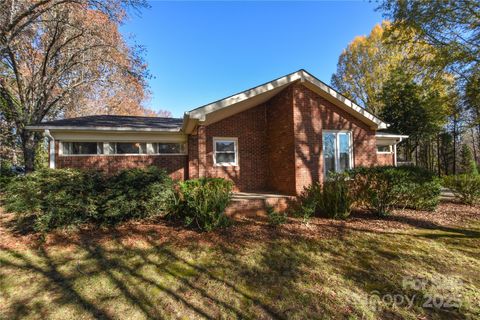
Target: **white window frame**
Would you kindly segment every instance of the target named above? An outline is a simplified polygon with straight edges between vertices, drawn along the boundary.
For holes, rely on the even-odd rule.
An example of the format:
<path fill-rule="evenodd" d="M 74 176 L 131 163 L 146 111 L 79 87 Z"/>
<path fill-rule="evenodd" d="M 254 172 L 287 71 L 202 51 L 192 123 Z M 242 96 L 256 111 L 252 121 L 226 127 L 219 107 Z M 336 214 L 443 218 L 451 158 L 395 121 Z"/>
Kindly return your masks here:
<path fill-rule="evenodd" d="M 99 144 L 103 142 L 93 141 L 59 141 L 59 149 L 58 151 L 60 156 L 66 156 L 70 157 L 81 156 L 100 156 L 104 155 L 103 153 L 99 153 Z M 97 153 L 93 154 L 64 154 L 63 150 L 64 148 L 64 143 L 96 143 L 97 145 Z"/>
<path fill-rule="evenodd" d="M 178 141 L 170 142 L 164 142 L 166 141 L 158 142 L 134 141 L 59 141 L 59 156 L 71 157 L 86 156 L 141 156 L 174 156 L 185 155 L 187 154 L 188 146 L 186 142 L 176 142 Z M 63 147 L 64 143 L 76 143 L 97 142 L 97 154 L 63 154 Z M 116 149 L 117 143 L 146 143 L 146 153 L 140 153 L 120 154 L 116 153 Z M 183 153 L 161 153 L 155 152 L 153 145 L 156 143 L 177 143 L 183 145 Z M 114 153 L 106 154 L 107 147 L 111 142 L 113 145 Z M 103 148 L 103 153 L 99 153 L 98 148 L 98 144 L 102 144 Z M 148 150 L 154 150 L 154 153 L 149 153 Z"/>
<path fill-rule="evenodd" d="M 392 145 L 378 145 L 376 146 L 377 154 L 392 154 L 393 152 L 393 150 Z M 386 147 L 384 146 L 389 147 L 389 151 L 378 151 L 378 147 Z"/>
<path fill-rule="evenodd" d="M 340 143 L 339 134 L 347 134 L 349 141 L 349 165 L 348 169 L 352 169 L 354 167 L 353 160 L 353 139 L 352 132 L 348 130 L 322 130 L 322 157 L 324 176 L 327 177 L 327 170 L 324 159 L 325 146 L 323 142 L 324 134 L 329 133 L 335 135 L 335 173 L 341 172 L 339 171 L 340 163 Z"/>
<path fill-rule="evenodd" d="M 166 156 L 170 155 L 174 156 L 175 155 L 185 155 L 187 154 L 188 146 L 186 142 L 153 142 L 151 143 L 147 143 L 147 151 L 148 149 L 148 144 L 149 146 L 150 144 L 155 152 L 155 147 L 154 149 L 153 144 L 157 144 L 157 148 L 159 151 L 158 144 L 179 144 L 183 145 L 183 151 L 179 153 L 161 153 L 157 151 L 156 153 L 153 153 L 153 155 L 162 155 Z"/>
<path fill-rule="evenodd" d="M 213 140 L 213 160 L 214 166 L 237 166 L 239 165 L 238 152 L 238 138 L 234 137 L 214 137 Z M 218 151 L 221 153 L 233 153 L 235 156 L 235 161 L 233 162 L 227 162 L 217 163 L 216 158 L 217 151 L 216 148 L 216 143 L 218 142 L 233 142 L 234 144 L 234 151 L 232 152 L 226 152 Z"/>

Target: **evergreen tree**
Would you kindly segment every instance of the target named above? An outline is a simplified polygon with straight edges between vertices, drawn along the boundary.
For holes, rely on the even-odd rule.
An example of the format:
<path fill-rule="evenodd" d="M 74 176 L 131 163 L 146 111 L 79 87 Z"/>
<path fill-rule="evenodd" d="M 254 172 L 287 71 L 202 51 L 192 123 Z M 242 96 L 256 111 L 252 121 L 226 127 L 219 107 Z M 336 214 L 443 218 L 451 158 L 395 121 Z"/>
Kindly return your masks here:
<path fill-rule="evenodd" d="M 460 169 L 462 173 L 471 174 L 478 174 L 478 171 L 476 163 L 473 157 L 472 151 L 470 147 L 466 144 L 463 144 L 461 149 L 460 156 Z"/>

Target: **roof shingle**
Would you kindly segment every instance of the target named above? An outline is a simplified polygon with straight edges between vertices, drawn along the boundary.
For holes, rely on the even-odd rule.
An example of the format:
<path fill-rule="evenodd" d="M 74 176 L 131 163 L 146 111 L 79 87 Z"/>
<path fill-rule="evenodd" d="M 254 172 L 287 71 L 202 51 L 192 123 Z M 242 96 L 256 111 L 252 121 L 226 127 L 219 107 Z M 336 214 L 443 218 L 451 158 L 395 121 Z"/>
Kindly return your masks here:
<path fill-rule="evenodd" d="M 104 127 L 121 128 L 121 127 L 137 129 L 162 129 L 171 131 L 172 130 L 180 130 L 183 123 L 183 119 L 179 118 L 152 117 L 132 116 L 105 115 L 95 115 L 91 116 L 88 116 L 50 121 L 41 123 L 37 126 L 50 128 L 61 127 L 89 127 L 93 128 L 98 127 Z"/>

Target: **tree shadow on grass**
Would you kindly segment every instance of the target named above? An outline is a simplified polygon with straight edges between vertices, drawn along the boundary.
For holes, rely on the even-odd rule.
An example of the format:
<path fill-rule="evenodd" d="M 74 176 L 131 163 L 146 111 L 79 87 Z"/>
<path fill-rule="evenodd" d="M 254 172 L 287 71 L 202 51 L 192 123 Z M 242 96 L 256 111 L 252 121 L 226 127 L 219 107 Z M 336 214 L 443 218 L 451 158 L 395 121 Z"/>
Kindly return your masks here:
<path fill-rule="evenodd" d="M 117 238 L 107 245 L 99 245 L 86 236 L 70 243 L 77 251 L 73 257 L 63 257 L 52 247 L 40 245 L 33 258 L 24 252 L 7 249 L 0 255 L 1 273 L 2 277 L 18 273 L 29 274 L 35 283 L 35 287 L 29 288 L 21 298 L 10 298 L 8 309 L 3 311 L 9 318 L 18 319 L 37 314 L 45 314 L 47 318 L 57 307 L 72 306 L 82 315 L 97 319 L 109 319 L 118 317 L 116 311 L 112 309 L 111 304 L 122 303 L 126 309 L 148 319 L 156 319 L 176 317 L 182 314 L 188 318 L 216 319 L 224 316 L 245 319 L 252 318 L 285 319 L 281 312 L 270 306 L 255 295 L 243 290 L 232 280 L 216 275 L 203 263 L 194 263 L 178 254 L 168 244 L 159 246 L 148 240 L 145 248 L 125 246 Z M 79 285 L 85 281 L 91 285 L 96 283 L 88 282 L 89 278 L 100 279 L 107 282 L 111 288 L 104 293 L 99 289 L 89 291 Z M 55 298 L 49 303 L 37 298 L 46 294 Z M 235 253 L 231 253 L 230 258 L 235 260 Z M 243 310 L 245 306 L 250 306 L 250 310 Z M 231 261 L 238 265 L 240 261 Z"/>
<path fill-rule="evenodd" d="M 134 239 L 140 239 L 130 246 L 114 227 L 108 233 L 107 243 L 92 237 L 92 231 L 63 237 L 64 244 L 71 249 L 40 244 L 37 251 L 23 252 L 19 250 L 6 249 L 0 255 L 0 277 L 2 288 L 8 286 L 15 274 L 29 275 L 29 279 L 12 283 L 32 286 L 19 298 L 15 295 L 7 299 L 8 304 L 0 309 L 9 318 L 16 319 L 38 315 L 47 318 L 59 308 L 72 307 L 78 315 L 98 319 L 107 319 L 120 317 L 136 317 L 155 319 L 178 317 L 195 318 L 241 318 L 286 319 L 294 317 L 310 318 L 334 316 L 342 317 L 350 315 L 363 316 L 356 306 L 350 308 L 342 295 L 330 297 L 321 288 L 335 289 L 366 295 L 374 289 L 384 293 L 420 294 L 402 288 L 403 279 L 418 270 L 402 270 L 416 263 L 425 270 L 434 269 L 437 274 L 447 274 L 453 270 L 451 265 L 432 254 L 421 255 L 409 251 L 408 245 L 389 240 L 394 236 L 402 241 L 413 235 L 386 233 L 380 233 L 359 237 L 361 233 L 351 228 L 349 223 L 332 223 L 328 227 L 342 228 L 342 232 L 323 240 L 307 238 L 302 234 L 293 235 L 282 228 L 262 228 L 269 234 L 251 233 L 249 242 L 241 243 L 243 227 L 214 233 L 221 241 L 215 242 L 216 238 L 206 233 L 199 238 L 197 233 L 190 232 L 183 242 L 163 241 L 158 232 L 132 228 L 129 232 Z M 383 314 L 391 318 L 402 318 L 401 312 L 395 308 L 386 308 L 372 314 L 379 317 Z M 453 314 L 436 310 L 434 314 L 444 318 L 462 317 L 462 311 Z M 471 241 L 460 233 L 459 241 Z M 171 231 L 166 237 L 175 237 L 177 231 Z M 198 239 L 209 239 L 209 243 L 199 243 Z M 51 300 L 37 298 L 47 294 Z M 331 283 L 334 278 L 341 284 Z M 321 272 L 324 267 L 329 273 Z M 84 286 L 94 287 L 87 290 Z"/>
<path fill-rule="evenodd" d="M 361 219 L 366 221 L 383 222 L 388 222 L 390 221 L 420 229 L 439 231 L 445 232 L 443 233 L 426 234 L 423 236 L 432 238 L 432 239 L 445 237 L 458 238 L 480 238 L 480 231 L 469 229 L 442 225 L 423 218 L 414 218 L 409 216 L 396 214 L 384 217 L 380 217 L 374 214 L 369 214 L 354 212 L 351 217 Z M 357 228 L 358 231 L 368 231 L 370 230 Z M 389 233 L 389 231 L 385 231 L 385 233 Z"/>

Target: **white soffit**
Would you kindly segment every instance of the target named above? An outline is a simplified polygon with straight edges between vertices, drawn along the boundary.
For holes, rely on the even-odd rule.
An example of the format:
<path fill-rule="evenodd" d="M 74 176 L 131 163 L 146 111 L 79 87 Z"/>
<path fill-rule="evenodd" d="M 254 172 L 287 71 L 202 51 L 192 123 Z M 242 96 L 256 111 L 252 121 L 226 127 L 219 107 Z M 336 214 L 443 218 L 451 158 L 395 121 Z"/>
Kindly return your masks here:
<path fill-rule="evenodd" d="M 381 145 L 392 145 L 397 144 L 403 140 L 408 138 L 409 136 L 408 135 L 404 135 L 387 133 L 376 133 L 376 144 L 380 146 Z"/>
<path fill-rule="evenodd" d="M 210 124 L 235 114 L 256 106 L 267 101 L 289 85 L 296 81 L 300 81 L 305 86 L 369 125 L 376 129 L 382 129 L 387 128 L 387 124 L 375 116 L 351 101 L 304 70 L 301 70 L 256 87 L 201 107 L 186 112 L 185 116 L 184 129 L 193 127 L 187 124 L 193 120 L 199 121 L 206 125 Z M 188 129 L 186 133 L 190 133 Z"/>
<path fill-rule="evenodd" d="M 187 138 L 186 134 L 175 132 L 177 133 L 161 132 L 130 132 L 112 131 L 108 132 L 90 131 L 66 130 L 58 130 L 50 129 L 50 133 L 55 139 L 65 141 L 87 141 L 91 142 L 98 141 L 127 142 L 186 142 Z"/>

